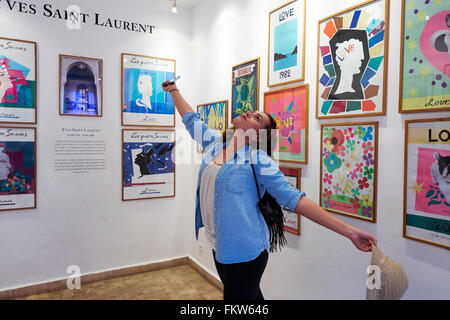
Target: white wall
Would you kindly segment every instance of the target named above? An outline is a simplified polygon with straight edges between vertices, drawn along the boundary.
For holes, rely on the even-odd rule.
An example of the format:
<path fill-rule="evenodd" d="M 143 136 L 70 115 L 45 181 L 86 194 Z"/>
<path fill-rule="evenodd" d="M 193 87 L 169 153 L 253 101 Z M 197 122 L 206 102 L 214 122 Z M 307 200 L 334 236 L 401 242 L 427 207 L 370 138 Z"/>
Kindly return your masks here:
<path fill-rule="evenodd" d="M 198 243 L 194 238 L 194 218 L 195 194 L 198 166 L 177 160 L 177 198 L 128 202 L 121 202 L 120 52 L 125 52 L 177 59 L 177 73 L 182 75 L 179 86 L 187 100 L 194 105 L 231 98 L 231 66 L 257 57 L 261 58 L 260 102 L 267 88 L 268 12 L 283 4 L 286 0 L 203 0 L 191 11 L 186 9 L 173 16 L 166 7 L 166 1 L 150 0 L 114 1 L 114 7 L 109 0 L 54 0 L 36 1 L 37 7 L 49 2 L 60 9 L 76 3 L 85 11 L 155 25 L 159 28 L 151 35 L 105 29 L 88 25 L 77 31 L 67 30 L 64 22 L 41 17 L 9 12 L 0 5 L 0 36 L 36 41 L 38 45 L 38 173 L 38 209 L 0 213 L 0 291 L 67 277 L 66 266 L 78 264 L 84 274 L 164 260 L 189 255 L 212 273 L 216 274 L 211 254 L 202 231 Z M 405 267 L 411 282 L 405 299 L 450 299 L 450 257 L 447 250 L 402 238 L 403 158 L 404 119 L 441 116 L 445 113 L 402 115 L 397 113 L 400 40 L 400 1 L 394 0 L 391 4 L 388 97 L 387 116 L 369 118 L 380 122 L 380 139 L 378 189 L 378 222 L 373 224 L 341 216 L 342 221 L 375 234 L 382 250 Z M 281 253 L 271 254 L 262 282 L 263 291 L 267 299 L 365 299 L 366 269 L 370 261 L 370 254 L 357 252 L 349 241 L 303 218 L 300 237 L 287 233 L 289 244 Z M 58 53 L 104 59 L 104 102 L 102 118 L 62 117 L 58 115 Z M 315 114 L 317 20 L 358 3 L 354 0 L 307 0 L 306 62 L 305 82 L 310 84 L 310 102 L 309 165 L 301 165 L 303 190 L 315 201 L 319 201 L 319 161 L 320 123 L 333 121 L 316 121 Z M 53 143 L 63 126 L 100 128 L 107 143 L 108 171 L 89 175 L 56 174 L 53 169 L 54 152 Z M 177 148 L 189 155 L 191 145 L 184 130 L 177 131 Z M 184 128 L 177 116 L 177 128 Z"/>
<path fill-rule="evenodd" d="M 65 278 L 67 265 L 79 265 L 83 274 L 149 263 L 186 256 L 193 233 L 193 217 L 184 213 L 185 207 L 194 208 L 194 190 L 182 187 L 184 181 L 193 181 L 194 174 L 184 165 L 177 166 L 177 198 L 121 202 L 121 52 L 177 59 L 177 72 L 188 79 L 194 77 L 191 62 L 192 12 L 186 8 L 175 15 L 170 12 L 170 3 L 153 0 L 120 1 L 100 0 L 93 1 L 85 0 L 32 0 L 25 2 L 37 4 L 38 14 L 10 13 L 4 0 L 0 4 L 0 36 L 38 42 L 38 76 L 37 209 L 0 212 L 0 291 Z M 104 101 L 102 118 L 72 117 L 58 116 L 58 54 L 72 55 L 104 59 L 103 85 Z M 56 173 L 54 169 L 54 139 L 60 136 L 61 127 L 90 128 L 101 128 L 100 138 L 107 141 L 107 170 L 86 174 Z M 65 9 L 72 4 L 80 5 L 82 12 L 99 13 L 104 17 L 118 18 L 157 26 L 153 34 L 137 33 L 93 26 L 93 21 L 82 26 L 81 30 L 68 30 L 64 21 L 42 17 L 42 6 L 48 2 L 55 8 Z M 196 88 L 185 84 L 184 94 L 189 99 Z M 177 116 L 177 127 L 183 126 Z"/>
<path fill-rule="evenodd" d="M 448 115 L 444 113 L 402 115 L 398 113 L 398 90 L 399 86 L 401 1 L 393 0 L 391 4 L 388 67 L 388 77 L 387 116 L 371 117 L 370 121 L 380 121 L 378 188 L 378 215 L 376 224 L 340 216 L 345 222 L 374 234 L 377 238 L 379 246 L 386 254 L 403 265 L 408 275 L 410 284 L 404 299 L 450 299 L 450 256 L 447 250 L 402 238 L 403 208 L 403 167 L 404 119 L 430 118 Z M 268 13 L 288 1 L 282 0 L 208 0 L 200 3 L 194 10 L 193 42 L 197 69 L 195 103 L 203 103 L 231 98 L 231 66 L 257 57 L 261 57 L 261 68 L 260 101 L 263 101 L 263 93 L 267 90 Z M 366 268 L 370 265 L 370 253 L 359 253 L 348 240 L 302 217 L 301 222 L 301 236 L 287 234 L 288 246 L 282 252 L 270 255 L 268 266 L 262 280 L 262 291 L 268 299 L 365 299 Z M 332 120 L 315 120 L 317 43 L 317 26 L 318 20 L 362 2 L 357 0 L 307 0 L 306 43 L 306 67 L 305 82 L 310 85 L 310 102 L 309 165 L 299 165 L 302 169 L 302 187 L 309 197 L 319 202 L 320 149 L 320 124 L 337 122 Z M 216 274 L 213 260 L 202 231 L 199 242 L 192 243 L 190 256 L 211 272 Z M 354 118 L 348 121 L 368 121 L 370 118 Z"/>

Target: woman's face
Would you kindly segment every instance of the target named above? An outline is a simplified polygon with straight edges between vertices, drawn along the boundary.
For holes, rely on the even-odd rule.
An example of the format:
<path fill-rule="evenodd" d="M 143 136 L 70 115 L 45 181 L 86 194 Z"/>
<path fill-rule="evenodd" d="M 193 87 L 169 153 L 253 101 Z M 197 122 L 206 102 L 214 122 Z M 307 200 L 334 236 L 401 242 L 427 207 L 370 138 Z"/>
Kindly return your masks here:
<path fill-rule="evenodd" d="M 257 111 L 253 112 L 248 111 L 240 116 L 233 119 L 233 124 L 236 129 L 242 129 L 244 132 L 250 129 L 254 129 L 257 133 L 260 129 L 264 129 L 270 127 L 270 119 L 268 115 L 262 112 Z"/>

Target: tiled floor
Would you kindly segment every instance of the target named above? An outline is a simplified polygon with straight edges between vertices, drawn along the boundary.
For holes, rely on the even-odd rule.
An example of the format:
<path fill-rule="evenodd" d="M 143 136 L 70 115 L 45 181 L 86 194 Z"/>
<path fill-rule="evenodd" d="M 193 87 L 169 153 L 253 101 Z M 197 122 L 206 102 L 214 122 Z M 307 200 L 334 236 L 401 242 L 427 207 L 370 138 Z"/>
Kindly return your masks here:
<path fill-rule="evenodd" d="M 30 296 L 22 298 L 28 300 L 113 300 L 117 299 L 122 300 L 222 300 L 222 292 L 206 280 L 196 271 L 188 265 L 176 267 L 129 276 L 84 285 L 81 283 L 81 290 L 66 290 Z"/>

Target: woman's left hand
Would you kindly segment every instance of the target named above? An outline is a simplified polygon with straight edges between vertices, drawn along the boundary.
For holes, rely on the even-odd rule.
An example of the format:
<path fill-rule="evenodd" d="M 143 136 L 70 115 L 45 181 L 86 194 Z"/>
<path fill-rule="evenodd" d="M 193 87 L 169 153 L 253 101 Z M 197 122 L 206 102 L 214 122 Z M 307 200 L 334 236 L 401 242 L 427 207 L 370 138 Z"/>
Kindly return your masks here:
<path fill-rule="evenodd" d="M 361 251 L 366 252 L 371 252 L 372 250 L 372 244 L 377 244 L 377 241 L 375 237 L 374 237 L 369 233 L 362 230 L 358 229 L 355 228 L 349 238 L 355 246 L 355 247 Z"/>

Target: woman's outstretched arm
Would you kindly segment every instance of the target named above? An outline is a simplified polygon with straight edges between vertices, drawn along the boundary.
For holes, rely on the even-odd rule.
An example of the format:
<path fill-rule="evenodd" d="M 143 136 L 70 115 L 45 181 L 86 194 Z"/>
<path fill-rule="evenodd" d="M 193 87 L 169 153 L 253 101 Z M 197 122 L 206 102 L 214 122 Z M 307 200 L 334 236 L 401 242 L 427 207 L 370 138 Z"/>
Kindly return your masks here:
<path fill-rule="evenodd" d="M 183 97 L 180 93 L 180 92 L 176 86 L 176 84 L 170 84 L 169 85 L 170 81 L 165 81 L 162 85 L 162 87 L 164 91 L 168 91 L 171 95 L 175 106 L 181 117 L 182 116 L 188 112 L 194 112 L 193 108 L 190 105 Z"/>
<path fill-rule="evenodd" d="M 371 234 L 351 226 L 337 218 L 322 208 L 317 203 L 306 197 L 302 197 L 298 202 L 295 210 L 297 214 L 299 214 L 325 227 L 346 237 L 351 240 L 357 249 L 366 252 L 371 251 L 371 246 L 373 242 L 376 246 L 377 240 Z"/>

